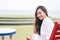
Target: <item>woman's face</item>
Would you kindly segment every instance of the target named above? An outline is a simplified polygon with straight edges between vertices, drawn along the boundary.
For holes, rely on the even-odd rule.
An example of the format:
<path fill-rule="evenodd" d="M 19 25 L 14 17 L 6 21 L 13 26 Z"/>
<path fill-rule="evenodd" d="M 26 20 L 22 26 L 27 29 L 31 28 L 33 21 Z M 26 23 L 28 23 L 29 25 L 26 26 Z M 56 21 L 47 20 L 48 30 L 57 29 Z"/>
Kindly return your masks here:
<path fill-rule="evenodd" d="M 40 9 L 38 9 L 37 12 L 37 17 L 41 20 L 43 20 L 46 16 L 47 18 L 46 14 L 47 13 L 45 13 Z"/>

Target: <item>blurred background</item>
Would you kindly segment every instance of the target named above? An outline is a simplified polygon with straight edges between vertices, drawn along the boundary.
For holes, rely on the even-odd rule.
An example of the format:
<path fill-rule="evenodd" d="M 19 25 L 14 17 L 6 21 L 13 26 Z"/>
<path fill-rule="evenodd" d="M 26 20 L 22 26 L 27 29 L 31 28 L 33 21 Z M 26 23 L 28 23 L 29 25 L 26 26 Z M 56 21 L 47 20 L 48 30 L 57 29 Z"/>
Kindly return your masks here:
<path fill-rule="evenodd" d="M 0 0 L 0 28 L 15 28 L 16 29 L 16 33 L 17 34 L 13 35 L 13 40 L 26 40 L 26 37 L 31 36 L 33 32 L 33 28 L 34 24 L 33 26 L 34 20 L 35 11 L 37 7 L 37 6 L 41 5 L 45 6 L 48 12 L 49 17 L 55 22 L 56 21 L 60 21 L 60 7 L 59 3 L 60 5 L 60 0 Z M 9 37 L 6 37 L 6 40 L 9 40 Z M 1 36 L 0 39 L 1 40 Z"/>

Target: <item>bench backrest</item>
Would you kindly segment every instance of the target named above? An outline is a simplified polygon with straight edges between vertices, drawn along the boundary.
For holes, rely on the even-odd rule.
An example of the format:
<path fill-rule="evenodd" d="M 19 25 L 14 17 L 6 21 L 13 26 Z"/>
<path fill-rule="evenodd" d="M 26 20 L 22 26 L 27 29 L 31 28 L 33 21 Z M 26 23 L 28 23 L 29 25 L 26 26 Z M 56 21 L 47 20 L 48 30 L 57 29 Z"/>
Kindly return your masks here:
<path fill-rule="evenodd" d="M 60 23 L 59 22 L 55 22 L 55 26 L 54 27 L 51 35 L 49 40 L 60 40 Z"/>

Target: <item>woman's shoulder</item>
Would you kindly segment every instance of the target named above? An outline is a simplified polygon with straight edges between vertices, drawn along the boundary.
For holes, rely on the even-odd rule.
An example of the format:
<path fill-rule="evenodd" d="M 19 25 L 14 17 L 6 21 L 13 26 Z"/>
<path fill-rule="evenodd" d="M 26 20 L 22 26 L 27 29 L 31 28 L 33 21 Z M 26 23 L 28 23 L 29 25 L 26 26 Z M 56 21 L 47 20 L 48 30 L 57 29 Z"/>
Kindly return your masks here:
<path fill-rule="evenodd" d="M 48 17 L 44 19 L 44 24 L 43 22 L 44 25 L 49 27 L 50 28 L 51 26 L 52 30 L 54 26 L 54 22 Z"/>
<path fill-rule="evenodd" d="M 43 21 L 46 23 L 53 23 L 54 25 L 54 22 L 48 17 L 46 17 Z"/>

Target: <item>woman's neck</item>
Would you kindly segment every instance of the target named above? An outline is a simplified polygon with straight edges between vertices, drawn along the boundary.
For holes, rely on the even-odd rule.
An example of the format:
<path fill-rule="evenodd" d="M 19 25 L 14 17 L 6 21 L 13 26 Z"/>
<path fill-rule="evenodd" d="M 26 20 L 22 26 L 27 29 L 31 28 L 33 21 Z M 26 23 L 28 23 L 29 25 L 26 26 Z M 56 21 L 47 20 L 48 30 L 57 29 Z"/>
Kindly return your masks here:
<path fill-rule="evenodd" d="M 46 17 L 48 16 L 44 16 L 44 20 Z"/>

